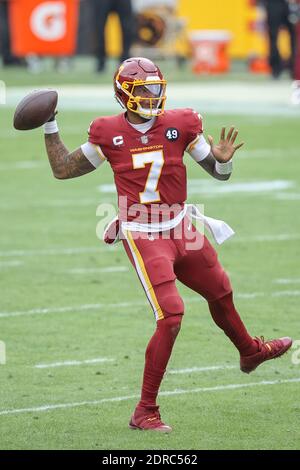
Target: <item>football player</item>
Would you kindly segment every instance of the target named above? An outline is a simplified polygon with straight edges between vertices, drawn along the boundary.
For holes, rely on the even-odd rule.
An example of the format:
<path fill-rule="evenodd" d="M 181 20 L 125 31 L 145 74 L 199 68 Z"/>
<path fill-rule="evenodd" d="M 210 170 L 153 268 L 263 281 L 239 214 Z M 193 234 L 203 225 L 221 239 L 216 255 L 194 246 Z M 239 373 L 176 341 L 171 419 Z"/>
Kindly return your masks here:
<path fill-rule="evenodd" d="M 208 144 L 203 134 L 202 116 L 191 109 L 165 110 L 166 94 L 166 81 L 158 67 L 151 61 L 145 58 L 130 58 L 122 63 L 114 75 L 115 97 L 125 111 L 118 115 L 101 117 L 94 120 L 90 126 L 88 141 L 71 153 L 65 147 L 60 137 L 55 117 L 45 125 L 45 142 L 50 163 L 55 177 L 61 179 L 74 178 L 90 172 L 108 162 L 113 170 L 119 204 L 119 217 L 111 226 L 118 229 L 118 235 L 137 274 L 154 313 L 156 321 L 156 329 L 146 349 L 141 398 L 131 417 L 129 427 L 136 429 L 170 432 L 172 428 L 161 420 L 157 398 L 158 393 L 184 313 L 184 304 L 175 284 L 176 278 L 206 299 L 213 319 L 229 338 L 240 353 L 240 367 L 243 372 L 250 373 L 260 364 L 267 360 L 280 356 L 291 347 L 292 340 L 288 337 L 265 341 L 263 337 L 250 337 L 234 305 L 232 289 L 229 278 L 218 260 L 216 252 L 208 240 L 191 222 L 192 218 L 200 218 L 211 231 L 216 241 L 220 244 L 234 233 L 225 222 L 215 220 L 200 213 L 195 206 L 186 205 L 186 169 L 182 159 L 186 150 L 196 162 L 213 177 L 219 180 L 228 180 L 232 171 L 232 156 L 243 144 L 235 144 L 239 132 L 233 127 L 227 132 L 222 128 L 219 142 L 215 144 L 210 136 Z M 116 237 L 106 236 L 108 242 Z"/>

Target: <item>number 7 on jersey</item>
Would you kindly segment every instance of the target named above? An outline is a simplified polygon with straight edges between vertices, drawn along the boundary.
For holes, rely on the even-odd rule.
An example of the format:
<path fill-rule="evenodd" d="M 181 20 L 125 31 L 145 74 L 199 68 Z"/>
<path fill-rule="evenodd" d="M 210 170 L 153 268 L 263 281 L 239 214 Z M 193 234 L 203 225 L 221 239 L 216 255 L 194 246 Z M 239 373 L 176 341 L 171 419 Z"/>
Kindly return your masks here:
<path fill-rule="evenodd" d="M 136 169 L 144 168 L 146 164 L 151 164 L 150 170 L 147 179 L 144 189 L 144 191 L 139 193 L 141 203 L 147 203 L 156 202 L 160 201 L 160 194 L 157 188 L 160 176 L 161 176 L 162 168 L 164 164 L 164 157 L 163 152 L 161 149 L 160 151 L 144 152 L 146 153 L 134 154 L 132 155 L 133 161 L 133 168 Z"/>

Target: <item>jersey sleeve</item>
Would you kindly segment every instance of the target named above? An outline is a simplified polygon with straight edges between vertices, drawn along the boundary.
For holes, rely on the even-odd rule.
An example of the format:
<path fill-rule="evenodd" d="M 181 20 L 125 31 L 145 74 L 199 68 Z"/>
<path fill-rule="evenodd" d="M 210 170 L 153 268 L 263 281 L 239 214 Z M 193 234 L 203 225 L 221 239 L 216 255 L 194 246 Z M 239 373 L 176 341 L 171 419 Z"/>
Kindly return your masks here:
<path fill-rule="evenodd" d="M 89 142 L 95 145 L 100 145 L 101 143 L 101 119 L 99 118 L 91 122 L 91 123 L 88 130 L 88 134 L 89 138 L 88 137 Z"/>
<path fill-rule="evenodd" d="M 93 144 L 88 141 L 85 144 L 81 145 L 81 149 L 84 155 L 95 168 L 98 168 L 106 159 L 103 158 L 99 150 L 98 146 Z"/>
<path fill-rule="evenodd" d="M 188 151 L 192 147 L 194 143 L 196 143 L 200 136 L 203 132 L 203 119 L 201 115 L 195 111 L 191 109 L 186 109 L 184 114 L 185 114 L 184 118 L 186 129 L 186 151 Z"/>
<path fill-rule="evenodd" d="M 103 137 L 105 134 L 104 130 L 102 129 L 101 122 L 101 118 L 99 118 L 92 121 L 88 130 L 88 143 L 93 145 L 95 149 L 95 155 L 94 159 L 96 159 L 96 154 L 100 161 L 102 162 L 108 159 L 105 156 L 101 147 Z"/>
<path fill-rule="evenodd" d="M 211 146 L 207 143 L 203 134 L 200 134 L 197 139 L 193 143 L 189 145 L 187 151 L 196 162 L 198 163 L 205 159 L 209 154 L 211 150 Z"/>

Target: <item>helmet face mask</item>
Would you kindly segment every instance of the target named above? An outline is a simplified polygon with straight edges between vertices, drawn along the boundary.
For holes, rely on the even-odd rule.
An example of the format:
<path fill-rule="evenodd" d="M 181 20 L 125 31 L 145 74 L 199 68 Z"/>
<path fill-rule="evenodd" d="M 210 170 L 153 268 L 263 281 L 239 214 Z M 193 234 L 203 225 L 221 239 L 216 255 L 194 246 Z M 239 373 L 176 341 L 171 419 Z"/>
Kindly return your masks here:
<path fill-rule="evenodd" d="M 131 90 L 129 98 L 127 104 L 127 109 L 140 115 L 143 117 L 150 117 L 157 116 L 161 115 L 164 111 L 164 105 L 166 98 L 165 94 L 166 84 L 164 80 L 149 80 L 141 82 L 135 81 L 131 86 Z"/>
<path fill-rule="evenodd" d="M 166 83 L 158 67 L 149 60 L 144 58 L 133 58 L 124 61 L 114 76 L 114 80 L 115 96 L 117 100 L 122 107 L 147 119 L 163 114 L 166 100 Z"/>

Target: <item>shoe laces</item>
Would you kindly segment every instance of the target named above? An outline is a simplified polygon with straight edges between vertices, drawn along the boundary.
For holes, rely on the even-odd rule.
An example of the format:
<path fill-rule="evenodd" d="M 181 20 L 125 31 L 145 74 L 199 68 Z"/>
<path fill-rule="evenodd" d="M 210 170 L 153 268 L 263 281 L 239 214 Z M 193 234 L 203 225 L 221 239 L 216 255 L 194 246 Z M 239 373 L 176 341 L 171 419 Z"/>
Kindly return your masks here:
<path fill-rule="evenodd" d="M 155 411 L 145 419 L 148 421 L 157 422 L 161 423 L 161 417 L 159 411 Z"/>
<path fill-rule="evenodd" d="M 277 339 L 271 340 L 266 341 L 263 335 L 259 337 L 255 337 L 255 338 L 258 342 L 260 346 L 264 346 L 265 347 L 267 352 L 273 352 L 277 350 L 281 347 L 281 343 L 280 340 Z"/>

